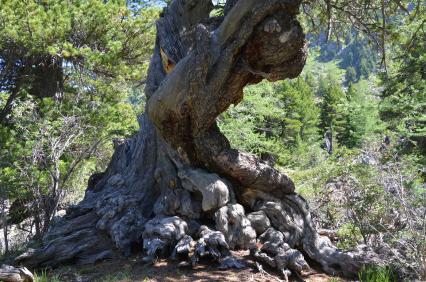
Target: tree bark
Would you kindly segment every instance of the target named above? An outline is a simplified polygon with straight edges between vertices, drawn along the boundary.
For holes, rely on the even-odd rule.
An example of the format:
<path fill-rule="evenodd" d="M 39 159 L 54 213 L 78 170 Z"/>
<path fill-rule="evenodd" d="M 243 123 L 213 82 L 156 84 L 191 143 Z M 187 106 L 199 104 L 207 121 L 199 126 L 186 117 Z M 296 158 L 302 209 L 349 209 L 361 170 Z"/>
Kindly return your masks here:
<path fill-rule="evenodd" d="M 34 281 L 34 277 L 32 273 L 26 268 L 25 267 L 21 268 L 16 268 L 11 266 L 5 265 L 0 265 L 0 281 L 9 282 L 32 282 Z"/>
<path fill-rule="evenodd" d="M 7 254 L 9 253 L 9 243 L 8 232 L 9 234 L 8 226 L 9 228 L 7 217 L 7 211 L 8 201 L 3 199 L 2 202 L 2 206 L 1 217 L 2 222 L 1 227 L 3 228 L 4 246 L 4 253 Z"/>
<path fill-rule="evenodd" d="M 227 1 L 224 17 L 209 17 L 213 7 L 209 0 L 174 0 L 163 12 L 157 23 L 157 40 L 148 75 L 146 90 L 147 101 L 146 112 L 140 119 L 141 128 L 138 134 L 118 146 L 106 172 L 91 179 L 83 201 L 69 211 L 65 218 L 50 229 L 44 239 L 45 247 L 22 254 L 17 260 L 27 266 L 53 266 L 64 263 L 92 263 L 99 260 L 133 252 L 143 252 L 148 263 L 162 256 L 187 257 L 193 265 L 201 258 L 207 256 L 219 262 L 223 268 L 242 266 L 230 254 L 229 249 L 250 249 L 257 260 L 277 268 L 286 276 L 291 271 L 299 273 L 309 267 L 303 256 L 319 262 L 326 272 L 337 275 L 354 276 L 365 260 L 359 254 L 340 251 L 315 231 L 306 202 L 294 192 L 295 188 L 292 180 L 256 156 L 231 148 L 227 139 L 218 129 L 216 118 L 232 104 L 238 104 L 243 98 L 243 87 L 267 79 L 271 81 L 297 77 L 304 66 L 307 52 L 303 31 L 296 18 L 301 1 L 272 0 L 264 1 L 251 0 Z M 257 250 L 258 239 L 264 246 Z"/>

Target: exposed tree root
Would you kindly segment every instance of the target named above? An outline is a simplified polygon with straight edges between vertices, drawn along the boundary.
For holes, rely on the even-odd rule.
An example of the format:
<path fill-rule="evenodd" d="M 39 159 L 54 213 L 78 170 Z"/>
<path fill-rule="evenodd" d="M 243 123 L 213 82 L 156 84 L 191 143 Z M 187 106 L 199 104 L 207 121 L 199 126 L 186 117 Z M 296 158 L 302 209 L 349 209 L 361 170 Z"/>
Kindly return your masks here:
<path fill-rule="evenodd" d="M 11 266 L 5 265 L 0 265 L 0 281 L 9 282 L 32 282 L 34 281 L 34 277 L 32 273 L 26 268 L 25 267 L 17 268 Z"/>
<path fill-rule="evenodd" d="M 141 129 L 137 135 L 118 146 L 108 169 L 98 181 L 91 181 L 84 200 L 47 233 L 44 247 L 21 255 L 17 260 L 28 266 L 53 266 L 64 263 L 90 263 L 121 254 L 144 253 L 144 261 L 151 263 L 161 256 L 186 260 L 186 264 L 195 265 L 203 258 L 209 258 L 218 262 L 221 268 L 243 267 L 240 261 L 231 256 L 230 249 L 250 249 L 252 255 L 258 262 L 277 269 L 286 280 L 290 273 L 297 275 L 309 269 L 305 256 L 319 263 L 326 273 L 333 275 L 354 276 L 364 263 L 375 263 L 375 257 L 369 254 L 344 252 L 334 247 L 327 238 L 319 236 L 316 232 L 305 200 L 296 194 L 293 182 L 285 175 L 254 155 L 232 149 L 216 125 L 216 117 L 230 106 L 242 100 L 244 86 L 264 79 L 273 80 L 295 77 L 300 74 L 306 59 L 304 35 L 296 17 L 300 1 L 269 0 L 265 1 L 250 0 L 227 1 L 225 15 L 221 18 L 209 18 L 212 7 L 209 0 L 174 0 L 163 13 L 157 24 L 157 43 L 150 67 L 146 92 L 148 98 L 147 113 L 140 119 Z"/>

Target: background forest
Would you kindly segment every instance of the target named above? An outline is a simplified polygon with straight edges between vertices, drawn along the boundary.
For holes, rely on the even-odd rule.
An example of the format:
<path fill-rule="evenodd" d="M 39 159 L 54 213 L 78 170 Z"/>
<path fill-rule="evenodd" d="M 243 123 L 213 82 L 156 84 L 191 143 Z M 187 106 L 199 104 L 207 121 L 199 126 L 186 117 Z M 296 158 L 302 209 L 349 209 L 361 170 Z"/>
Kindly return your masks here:
<path fill-rule="evenodd" d="M 301 77 L 274 83 L 265 82 L 245 88 L 245 99 L 220 117 L 220 128 L 234 146 L 255 153 L 284 171 L 296 182 L 297 189 L 309 202 L 320 233 L 329 236 L 342 248 L 350 248 L 363 244 L 387 258 L 390 266 L 382 271 L 410 279 L 414 277 L 426 279 L 426 100 L 425 5 L 411 1 L 400 1 L 400 11 L 388 19 L 385 35 L 368 34 L 336 11 L 333 34 L 319 15 L 317 24 L 305 14 L 320 15 L 322 6 L 314 6 L 300 16 L 308 33 L 309 58 Z M 0 261 L 6 260 L 31 244 L 35 244 L 66 209 L 82 199 L 87 183 L 106 169 L 115 145 L 138 130 L 138 117 L 144 110 L 144 81 L 155 38 L 155 20 L 162 9 L 156 1 L 118 1 L 0 0 L 0 231 Z M 374 33 L 376 26 L 367 29 Z"/>

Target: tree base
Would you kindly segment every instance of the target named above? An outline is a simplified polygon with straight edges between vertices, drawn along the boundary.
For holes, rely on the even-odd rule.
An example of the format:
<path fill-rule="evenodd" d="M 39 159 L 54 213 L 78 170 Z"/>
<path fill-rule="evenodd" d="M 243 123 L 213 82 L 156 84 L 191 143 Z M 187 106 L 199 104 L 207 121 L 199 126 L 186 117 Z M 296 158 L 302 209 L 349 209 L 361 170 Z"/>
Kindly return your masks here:
<path fill-rule="evenodd" d="M 310 268 L 305 257 L 319 263 L 327 274 L 353 277 L 364 263 L 377 263 L 374 254 L 344 252 L 334 247 L 328 238 L 319 236 L 315 230 L 305 200 L 297 194 L 289 194 L 276 198 L 264 192 L 249 190 L 242 194 L 236 194 L 232 184 L 218 175 L 199 168 L 195 169 L 184 165 L 175 152 L 157 137 L 148 118 L 142 118 L 142 132 L 118 147 L 109 168 L 95 185 L 89 186 L 84 200 L 78 205 L 69 209 L 68 214 L 52 227 L 44 238 L 44 248 L 31 250 L 16 258 L 19 263 L 28 267 L 53 267 L 63 264 L 87 264 L 124 255 L 129 256 L 133 253 L 143 253 L 145 262 L 151 263 L 160 258 L 166 258 L 182 260 L 189 265 L 195 266 L 200 260 L 208 258 L 218 262 L 221 268 L 242 267 L 241 263 L 231 255 L 230 250 L 249 249 L 254 260 L 279 270 L 285 278 L 291 272 L 299 274 Z M 144 170 L 134 170 L 136 164 L 143 164 Z M 147 146 L 158 150 L 148 152 Z"/>
<path fill-rule="evenodd" d="M 250 249 L 255 260 L 278 269 L 286 278 L 290 272 L 299 273 L 309 268 L 305 256 L 317 262 L 329 275 L 354 276 L 363 264 L 374 262 L 374 257 L 366 254 L 344 252 L 334 247 L 327 238 L 319 236 L 316 232 L 305 200 L 294 192 L 294 184 L 288 177 L 253 155 L 233 149 L 216 125 L 216 118 L 230 106 L 242 100 L 244 86 L 266 79 L 271 81 L 297 77 L 303 68 L 306 58 L 306 46 L 302 29 L 296 18 L 301 1 L 269 0 L 226 1 L 225 16 L 217 18 L 210 17 L 213 8 L 210 0 L 174 0 L 163 12 L 157 24 L 157 42 L 148 75 L 146 90 L 147 101 L 146 114 L 140 119 L 141 129 L 136 136 L 119 145 L 106 172 L 91 179 L 84 200 L 47 233 L 44 248 L 28 252 L 18 257 L 18 261 L 27 266 L 54 266 L 65 263 L 86 264 L 123 254 L 143 253 L 145 262 L 152 262 L 161 257 L 184 258 L 190 265 L 196 265 L 201 258 L 210 258 L 220 262 L 221 267 L 240 267 L 239 262 L 229 254 L 231 249 Z"/>

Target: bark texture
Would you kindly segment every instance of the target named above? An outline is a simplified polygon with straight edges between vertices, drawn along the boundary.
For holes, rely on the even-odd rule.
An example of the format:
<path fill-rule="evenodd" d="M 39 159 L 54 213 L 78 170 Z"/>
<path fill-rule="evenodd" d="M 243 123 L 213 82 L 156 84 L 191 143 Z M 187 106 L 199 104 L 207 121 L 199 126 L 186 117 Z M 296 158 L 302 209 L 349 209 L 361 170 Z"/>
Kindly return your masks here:
<path fill-rule="evenodd" d="M 1 265 L 0 268 L 0 281 L 9 282 L 32 282 L 34 281 L 34 277 L 32 273 L 26 268 L 24 267 L 20 268 L 16 268 L 8 265 Z"/>
<path fill-rule="evenodd" d="M 319 263 L 328 274 L 353 276 L 364 262 L 374 262 L 374 257 L 366 257 L 365 254 L 344 252 L 334 247 L 327 238 L 319 236 L 316 232 L 305 200 L 294 192 L 294 184 L 289 178 L 256 156 L 231 148 L 227 139 L 218 129 L 216 118 L 232 104 L 238 104 L 243 98 L 243 87 L 266 79 L 270 81 L 298 77 L 305 63 L 306 49 L 303 31 L 296 18 L 301 1 L 271 0 L 263 1 L 251 0 L 227 1 L 224 17 L 209 17 L 213 7 L 210 0 L 174 0 L 163 12 L 157 23 L 157 40 L 148 75 L 146 94 L 148 100 L 145 115 L 140 118 L 141 130 L 137 135 L 118 146 L 106 172 L 91 179 L 84 200 L 69 211 L 66 217 L 50 229 L 43 248 L 29 251 L 19 257 L 18 261 L 27 266 L 53 266 L 65 263 L 89 263 L 123 254 L 129 255 L 133 252 L 143 252 L 145 262 L 154 262 L 159 256 L 186 259 L 188 264 L 196 264 L 201 258 L 208 257 L 219 262 L 222 268 L 244 266 L 230 254 L 230 249 L 250 249 L 252 254 L 259 262 L 279 269 L 286 278 L 290 272 L 299 273 L 309 268 L 305 256 Z"/>

